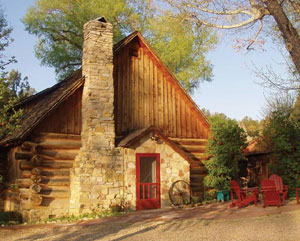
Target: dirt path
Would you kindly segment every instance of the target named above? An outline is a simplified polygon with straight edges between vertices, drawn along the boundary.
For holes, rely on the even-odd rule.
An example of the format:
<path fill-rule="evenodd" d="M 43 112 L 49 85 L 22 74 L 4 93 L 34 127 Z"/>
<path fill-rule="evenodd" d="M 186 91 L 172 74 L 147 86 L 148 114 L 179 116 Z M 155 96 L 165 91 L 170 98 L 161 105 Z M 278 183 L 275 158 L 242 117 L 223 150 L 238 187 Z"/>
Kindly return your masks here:
<path fill-rule="evenodd" d="M 4 227 L 0 228 L 0 240 L 77 240 L 75 241 L 84 240 L 244 240 L 282 240 L 286 241 L 291 240 L 300 240 L 300 205 L 296 205 L 294 200 L 285 206 L 279 208 L 275 207 L 269 207 L 264 209 L 259 205 L 258 207 L 250 206 L 240 209 L 229 209 L 227 204 L 220 204 L 216 203 L 191 209 L 177 210 L 168 209 L 136 212 L 119 217 L 112 217 L 73 223 L 49 225 L 38 225 L 24 226 Z"/>

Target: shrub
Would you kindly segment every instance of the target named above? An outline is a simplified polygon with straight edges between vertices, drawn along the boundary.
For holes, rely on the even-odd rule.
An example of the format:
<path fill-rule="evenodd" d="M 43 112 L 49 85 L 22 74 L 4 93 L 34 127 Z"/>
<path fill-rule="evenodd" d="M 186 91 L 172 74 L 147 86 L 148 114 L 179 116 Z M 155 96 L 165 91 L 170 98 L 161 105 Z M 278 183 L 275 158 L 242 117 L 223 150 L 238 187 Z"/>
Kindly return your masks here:
<path fill-rule="evenodd" d="M 265 141 L 271 145 L 274 159 L 269 167 L 270 167 L 270 172 L 280 175 L 282 177 L 284 184 L 291 186 L 289 190 L 289 195 L 295 195 L 295 188 L 300 184 L 298 180 L 300 176 L 300 124 L 300 118 L 298 113 L 298 118 L 295 118 L 295 106 L 286 104 L 282 104 L 275 107 L 269 114 L 265 124 L 263 133 Z"/>
<path fill-rule="evenodd" d="M 22 217 L 20 213 L 16 212 L 5 212 L 1 211 L 0 214 L 0 224 L 4 224 L 17 223 L 22 223 Z"/>
<path fill-rule="evenodd" d="M 224 115 L 216 115 L 210 118 L 211 129 L 210 130 L 210 137 L 208 141 L 207 148 L 207 155 L 212 157 L 204 163 L 208 171 L 208 175 L 204 178 L 204 183 L 208 188 L 212 188 L 220 190 L 229 190 L 230 187 L 229 182 L 231 179 L 236 177 L 238 169 L 238 161 L 244 158 L 241 152 L 246 146 L 246 135 L 243 129 L 239 127 L 238 123 L 234 120 L 224 117 Z"/>

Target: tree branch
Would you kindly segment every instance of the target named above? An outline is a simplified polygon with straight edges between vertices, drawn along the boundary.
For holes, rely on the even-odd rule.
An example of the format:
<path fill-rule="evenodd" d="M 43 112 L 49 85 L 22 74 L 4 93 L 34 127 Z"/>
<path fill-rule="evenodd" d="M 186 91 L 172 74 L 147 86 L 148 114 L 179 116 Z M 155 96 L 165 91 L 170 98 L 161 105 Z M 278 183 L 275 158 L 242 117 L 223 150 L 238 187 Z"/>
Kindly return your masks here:
<path fill-rule="evenodd" d="M 70 39 L 68 38 L 64 35 L 54 29 L 41 27 L 41 31 L 42 30 L 49 34 L 52 40 L 55 41 L 59 41 L 64 40 L 68 42 L 72 45 L 79 49 L 80 50 L 82 50 L 82 46 L 74 42 Z M 53 35 L 55 34 L 59 36 L 59 38 Z"/>
<path fill-rule="evenodd" d="M 196 19 L 198 23 L 201 23 L 209 27 L 212 27 L 222 29 L 233 29 L 243 27 L 262 19 L 265 15 L 270 15 L 269 11 L 262 5 L 260 5 L 256 4 L 255 0 L 250 0 L 252 7 L 249 9 L 237 9 L 230 11 L 219 11 L 201 7 L 199 2 L 194 0 L 189 0 L 185 5 L 188 9 L 197 10 L 192 13 L 187 13 L 192 19 Z M 220 16 L 232 16 L 245 15 L 249 16 L 249 19 L 240 22 L 236 24 L 230 24 L 226 25 L 226 24 L 223 25 L 215 23 L 209 22 L 205 20 L 198 17 L 200 14 L 196 11 L 200 11 L 200 12 L 212 14 Z M 170 5 L 176 8 L 180 11 L 182 11 L 180 5 L 177 6 L 176 1 L 172 0 L 166 0 Z"/>
<path fill-rule="evenodd" d="M 67 67 L 76 66 L 81 66 L 81 62 L 77 62 L 73 63 L 67 63 L 64 65 L 59 68 L 66 69 Z"/>
<path fill-rule="evenodd" d="M 254 37 L 251 41 L 249 45 L 247 46 L 247 50 L 250 50 L 250 48 L 255 42 L 258 36 L 261 31 L 263 26 L 263 22 L 261 18 L 260 20 L 260 24 L 261 23 L 259 28 Z"/>
<path fill-rule="evenodd" d="M 246 21 L 231 25 L 221 25 L 207 22 L 203 20 L 201 20 L 196 16 L 195 15 L 191 17 L 195 19 L 198 21 L 198 22 L 209 27 L 212 27 L 222 29 L 233 29 L 238 28 L 249 25 L 249 24 L 254 23 L 260 19 L 251 18 L 247 20 Z"/>

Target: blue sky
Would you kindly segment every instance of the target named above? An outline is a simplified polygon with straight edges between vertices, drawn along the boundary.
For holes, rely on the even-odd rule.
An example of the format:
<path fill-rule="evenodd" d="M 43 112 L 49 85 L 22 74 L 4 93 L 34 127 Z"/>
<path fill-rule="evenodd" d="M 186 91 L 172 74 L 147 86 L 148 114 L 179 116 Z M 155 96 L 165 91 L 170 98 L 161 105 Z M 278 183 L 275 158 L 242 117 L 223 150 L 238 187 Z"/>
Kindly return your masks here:
<path fill-rule="evenodd" d="M 224 38 L 219 46 L 207 55 L 213 66 L 214 77 L 212 82 L 208 83 L 203 83 L 193 96 L 193 98 L 200 107 L 208 109 L 212 112 L 221 112 L 232 118 L 239 120 L 247 115 L 255 119 L 261 119 L 261 110 L 266 103 L 265 96 L 270 96 L 270 91 L 257 84 L 260 80 L 256 77 L 251 69 L 253 61 L 259 67 L 283 62 L 283 59 L 270 40 L 264 47 L 265 51 L 255 51 L 238 53 L 233 50 L 231 40 Z M 37 38 L 24 30 L 24 26 L 20 19 L 25 15 L 27 8 L 33 4 L 35 0 L 0 0 L 1 5 L 5 12 L 8 22 L 14 28 L 12 36 L 15 40 L 7 50 L 7 55 L 16 56 L 18 63 L 10 67 L 20 70 L 23 76 L 27 76 L 32 87 L 39 91 L 51 86 L 56 83 L 55 73 L 52 68 L 41 66 L 39 62 L 34 55 L 34 48 Z M 279 66 L 275 66 L 276 69 L 283 71 Z"/>

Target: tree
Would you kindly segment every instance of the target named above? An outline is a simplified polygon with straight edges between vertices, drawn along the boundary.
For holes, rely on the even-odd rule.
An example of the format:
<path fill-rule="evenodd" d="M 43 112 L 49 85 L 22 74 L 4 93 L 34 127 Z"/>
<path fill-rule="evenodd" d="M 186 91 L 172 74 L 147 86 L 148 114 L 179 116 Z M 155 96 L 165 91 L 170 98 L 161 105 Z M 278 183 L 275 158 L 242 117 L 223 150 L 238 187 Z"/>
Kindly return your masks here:
<path fill-rule="evenodd" d="M 32 34 L 36 35 L 39 39 L 35 49 L 36 55 L 43 65 L 54 67 L 59 79 L 81 66 L 82 44 L 82 30 L 83 24 L 90 20 L 100 16 L 105 16 L 106 19 L 113 24 L 114 34 L 114 41 L 116 42 L 132 31 L 139 30 L 146 38 L 158 53 L 162 60 L 177 77 L 188 91 L 191 91 L 198 86 L 201 81 L 211 80 L 212 72 L 212 67 L 204 55 L 216 44 L 216 38 L 212 31 L 205 27 L 196 29 L 194 24 L 186 20 L 182 14 L 177 14 L 175 18 L 167 14 L 162 14 L 152 7 L 152 1 L 148 0 L 117 0 L 113 1 L 109 0 L 96 1 L 76 0 L 36 0 L 35 5 L 28 9 L 26 16 L 23 19 L 27 31 Z"/>
<path fill-rule="evenodd" d="M 300 138 L 300 118 L 293 118 L 294 112 L 299 113 L 299 105 L 292 102 L 292 98 L 288 96 L 287 98 L 276 99 L 271 101 L 272 105 L 269 108 L 269 112 L 265 122 L 263 133 L 264 140 L 272 149 L 273 160 L 270 167 L 271 172 L 280 175 L 283 179 L 284 183 L 290 186 L 289 193 L 293 195 L 295 192 L 295 188 L 299 185 L 300 169 L 300 150 L 299 146 Z"/>
<path fill-rule="evenodd" d="M 6 48 L 13 42 L 13 39 L 11 37 L 12 28 L 9 27 L 6 20 L 2 9 L 0 8 L 0 70 L 3 71 L 4 71 L 5 67 L 10 64 L 16 62 L 15 57 L 7 58 L 4 53 Z"/>
<path fill-rule="evenodd" d="M 13 29 L 9 27 L 2 11 L 0 9 L 0 48 L 1 52 L 0 71 L 0 139 L 13 132 L 17 128 L 19 127 L 19 121 L 22 114 L 22 110 L 15 110 L 14 107 L 15 103 L 21 99 L 33 93 L 35 91 L 30 88 L 27 78 L 22 79 L 21 75 L 17 70 L 13 70 L 8 74 L 6 67 L 10 64 L 16 62 L 15 58 L 13 57 L 8 58 L 4 53 L 6 48 L 11 44 L 13 40 L 10 35 Z"/>
<path fill-rule="evenodd" d="M 246 116 L 240 121 L 239 120 L 239 125 L 245 130 L 248 136 L 252 138 L 254 137 L 258 137 L 260 135 L 262 128 L 262 122 L 260 121 L 255 120 L 250 117 Z"/>
<path fill-rule="evenodd" d="M 9 74 L 3 71 L 0 80 L 0 140 L 6 136 L 10 134 L 16 129 L 20 127 L 19 123 L 21 117 L 23 113 L 22 109 L 15 109 L 14 107 L 17 102 L 33 94 L 35 90 L 31 88 L 28 82 L 26 77 L 22 80 L 21 74 L 17 71 L 13 69 Z"/>
<path fill-rule="evenodd" d="M 231 1 L 209 0 L 162 0 L 162 2 L 167 3 L 173 8 L 173 12 L 180 12 L 188 16 L 189 21 L 196 23 L 199 26 L 205 25 L 210 27 L 222 29 L 236 29 L 247 28 L 247 32 L 250 27 L 255 26 L 259 23 L 258 28 L 254 36 L 247 41 L 248 49 L 255 43 L 259 34 L 262 30 L 264 24 L 268 22 L 268 17 L 272 17 L 284 41 L 287 50 L 291 58 L 297 72 L 300 74 L 300 36 L 293 24 L 287 16 L 285 11 L 289 10 L 285 6 L 289 5 L 293 11 L 290 15 L 295 15 L 299 17 L 299 13 L 300 5 L 299 1 L 291 0 L 235 0 Z"/>
<path fill-rule="evenodd" d="M 222 190 L 229 190 L 229 182 L 231 179 L 236 177 L 238 169 L 238 161 L 244 159 L 242 154 L 242 150 L 246 147 L 246 135 L 243 129 L 239 127 L 238 123 L 234 120 L 224 117 L 224 115 L 215 115 L 210 118 L 210 136 L 208 140 L 207 149 L 207 155 L 212 157 L 209 160 L 205 161 L 205 166 L 208 171 L 208 175 L 204 178 L 204 183 L 207 187 Z"/>

